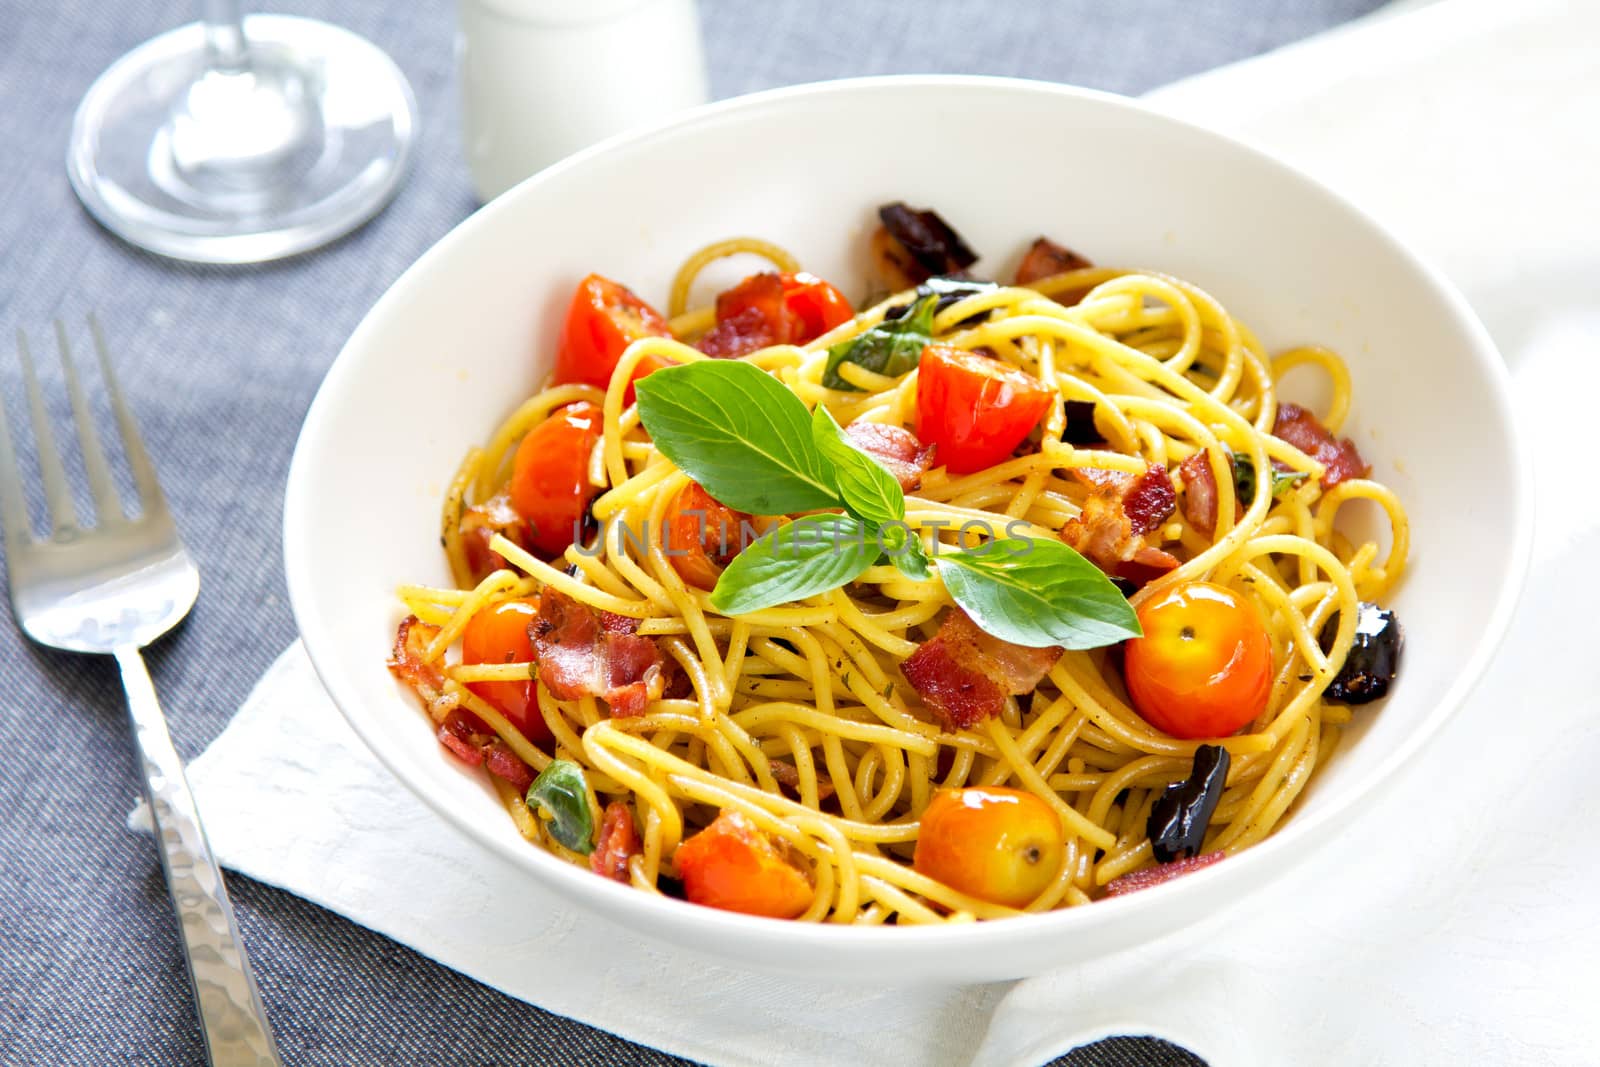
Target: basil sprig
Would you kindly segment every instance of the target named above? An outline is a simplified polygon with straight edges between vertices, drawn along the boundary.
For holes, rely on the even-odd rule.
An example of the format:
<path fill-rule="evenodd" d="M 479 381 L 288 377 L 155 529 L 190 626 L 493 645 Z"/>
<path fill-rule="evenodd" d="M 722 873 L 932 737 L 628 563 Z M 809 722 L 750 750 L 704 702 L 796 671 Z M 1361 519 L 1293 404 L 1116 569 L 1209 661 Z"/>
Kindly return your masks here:
<path fill-rule="evenodd" d="M 553 838 L 565 847 L 586 856 L 594 850 L 594 818 L 582 769 L 578 764 L 562 759 L 554 759 L 528 788 L 525 801 L 530 808 L 542 808 L 551 815 L 547 826 Z"/>
<path fill-rule="evenodd" d="M 732 509 L 760 515 L 774 515 L 840 506 L 833 466 L 814 445 L 810 413 L 785 386 L 750 364 L 739 361 L 708 360 L 677 368 L 672 375 L 651 375 L 636 382 L 639 413 L 658 449 L 682 470 L 689 472 L 712 497 Z"/>
<path fill-rule="evenodd" d="M 837 369 L 841 363 L 854 363 L 876 373 L 892 377 L 902 376 L 917 366 L 922 350 L 932 339 L 932 325 L 939 294 L 929 294 L 916 302 L 907 313 L 896 319 L 883 321 L 853 338 L 831 346 L 822 378 L 824 387 L 837 390 L 860 391 L 858 387 L 840 376 Z"/>
<path fill-rule="evenodd" d="M 658 371 L 637 383 L 639 416 L 658 449 L 726 506 L 767 515 L 826 508 L 844 511 L 802 516 L 778 527 L 748 546 L 724 569 L 709 599 L 717 611 L 742 615 L 832 590 L 852 581 L 883 556 L 913 580 L 929 580 L 936 571 L 955 601 L 989 634 L 1023 646 L 1099 647 L 1141 633 L 1134 610 L 1107 577 L 1075 551 L 1054 538 L 994 537 L 978 547 L 952 549 L 934 542 L 932 555 L 905 522 L 905 499 L 898 482 L 869 455 L 853 447 L 826 409 L 808 412 L 799 397 L 753 365 L 742 361 L 699 361 Z M 713 419 L 736 410 L 739 417 L 713 427 Z"/>

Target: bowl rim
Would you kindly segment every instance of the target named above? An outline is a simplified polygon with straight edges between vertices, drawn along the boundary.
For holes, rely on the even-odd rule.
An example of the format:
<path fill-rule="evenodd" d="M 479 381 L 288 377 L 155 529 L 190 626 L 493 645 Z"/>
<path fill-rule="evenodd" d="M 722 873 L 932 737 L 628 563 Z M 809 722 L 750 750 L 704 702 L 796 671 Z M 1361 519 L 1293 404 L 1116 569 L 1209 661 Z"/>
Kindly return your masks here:
<path fill-rule="evenodd" d="M 1133 919 L 1146 910 L 1165 907 L 1192 888 L 1228 881 L 1239 889 L 1229 906 L 1270 882 L 1264 875 L 1274 862 L 1287 870 L 1341 831 L 1337 822 L 1376 799 L 1461 705 L 1480 680 L 1507 633 L 1525 583 L 1533 550 L 1532 462 L 1514 411 L 1509 370 L 1487 330 L 1452 282 L 1363 209 L 1322 182 L 1243 138 L 1225 134 L 1120 94 L 1029 79 L 981 75 L 911 74 L 855 77 L 774 88 L 701 105 L 671 118 L 605 139 L 525 179 L 457 224 L 401 273 L 362 318 L 331 365 L 308 410 L 291 459 L 285 493 L 283 537 L 285 570 L 292 612 L 316 675 L 345 720 L 389 772 L 462 834 L 512 865 L 552 884 L 545 887 L 574 899 L 593 897 L 595 916 L 633 910 L 642 922 L 657 918 L 664 927 L 713 926 L 752 942 L 779 942 L 796 947 L 940 951 L 982 947 Z M 1093 907 L 1059 909 L 992 922 L 886 929 L 774 920 L 700 907 L 601 879 L 542 850 L 497 835 L 409 780 L 399 760 L 387 751 L 387 740 L 347 709 L 360 703 L 360 686 L 343 675 L 335 643 L 315 610 L 310 569 L 316 543 L 310 469 L 318 462 L 319 443 L 337 414 L 334 404 L 361 348 L 391 307 L 404 303 L 437 261 L 511 210 L 513 203 L 544 184 L 621 148 L 638 148 L 736 113 L 777 109 L 812 99 L 907 89 L 946 92 L 1066 97 L 1219 141 L 1258 165 L 1304 185 L 1342 210 L 1434 293 L 1471 343 L 1460 356 L 1473 360 L 1492 387 L 1491 402 L 1507 428 L 1514 528 L 1507 566 L 1485 625 L 1451 686 L 1410 732 L 1319 811 L 1297 814 L 1264 840 L 1221 863 L 1145 891 L 1097 901 Z M 1165 928 L 1153 927 L 1151 941 Z"/>

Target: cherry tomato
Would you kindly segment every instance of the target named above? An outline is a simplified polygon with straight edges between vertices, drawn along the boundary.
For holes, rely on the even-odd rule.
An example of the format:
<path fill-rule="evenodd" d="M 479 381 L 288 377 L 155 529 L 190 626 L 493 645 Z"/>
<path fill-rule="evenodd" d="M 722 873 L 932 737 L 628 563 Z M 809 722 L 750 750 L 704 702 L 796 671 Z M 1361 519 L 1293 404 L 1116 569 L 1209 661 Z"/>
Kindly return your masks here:
<path fill-rule="evenodd" d="M 1146 603 L 1137 614 L 1145 636 L 1127 641 L 1123 660 L 1127 686 L 1134 707 L 1145 720 L 1174 737 L 1192 739 L 1228 736 L 1256 718 L 1265 708 L 1271 692 L 1273 667 L 1270 641 L 1255 606 L 1225 587 L 1204 582 L 1191 582 L 1177 586 Z"/>
<path fill-rule="evenodd" d="M 549 559 L 559 556 L 573 542 L 588 503 L 598 490 L 588 482 L 589 455 L 602 434 L 603 419 L 600 407 L 584 401 L 562 407 L 525 436 L 515 454 L 510 489 L 511 504 L 529 525 L 529 546 Z"/>
<path fill-rule="evenodd" d="M 1032 430 L 1050 406 L 1052 394 L 1038 379 L 1001 361 L 945 345 L 931 344 L 924 348 L 919 362 L 917 435 L 923 442 L 937 445 L 937 459 L 953 473 L 972 473 L 1004 461 Z"/>
<path fill-rule="evenodd" d="M 622 353 L 632 342 L 647 336 L 670 337 L 667 319 L 627 288 L 598 274 L 590 274 L 579 284 L 569 308 L 558 346 L 555 383 L 585 383 L 605 388 Z"/>
<path fill-rule="evenodd" d="M 724 566 L 741 550 L 741 525 L 750 520 L 751 515 L 728 508 L 714 499 L 697 483 L 690 482 L 677 496 L 669 507 L 664 521 L 665 547 L 668 560 L 687 584 L 709 591 L 714 588 Z"/>
<path fill-rule="evenodd" d="M 1023 907 L 1043 892 L 1059 871 L 1066 850 L 1059 816 L 1046 802 L 1031 793 L 998 785 L 936 790 L 921 818 L 913 863 L 916 870 L 970 896 L 1014 908 Z"/>
<path fill-rule="evenodd" d="M 707 354 L 722 358 L 736 357 L 776 344 L 805 344 L 853 317 L 854 312 L 846 298 L 831 284 L 806 272 L 784 273 L 767 272 L 750 276 L 717 297 L 716 308 L 717 324 L 701 338 L 698 347 Z"/>
<path fill-rule="evenodd" d="M 794 918 L 806 910 L 815 895 L 811 875 L 787 856 L 773 840 L 759 830 L 747 815 L 725 808 L 709 826 L 682 842 L 673 857 L 688 899 L 693 903 L 742 913 L 777 918 Z"/>
<path fill-rule="evenodd" d="M 528 628 L 538 616 L 539 599 L 535 598 L 501 601 L 479 610 L 468 622 L 463 632 L 462 662 L 468 664 L 531 662 L 535 657 Z M 491 681 L 468 683 L 469 689 L 502 712 L 531 742 L 546 743 L 553 738 L 537 706 L 533 680 Z"/>

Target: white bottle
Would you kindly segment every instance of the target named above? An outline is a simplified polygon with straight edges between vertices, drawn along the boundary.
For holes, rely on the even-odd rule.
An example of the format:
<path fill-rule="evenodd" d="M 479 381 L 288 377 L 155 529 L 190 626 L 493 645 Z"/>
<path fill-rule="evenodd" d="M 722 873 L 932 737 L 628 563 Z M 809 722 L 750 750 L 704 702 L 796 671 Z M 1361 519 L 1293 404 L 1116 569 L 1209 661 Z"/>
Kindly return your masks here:
<path fill-rule="evenodd" d="M 458 0 L 460 27 L 456 48 L 461 81 L 465 150 L 475 192 L 485 202 L 548 165 L 613 133 L 645 124 L 706 101 L 709 92 L 695 0 Z"/>

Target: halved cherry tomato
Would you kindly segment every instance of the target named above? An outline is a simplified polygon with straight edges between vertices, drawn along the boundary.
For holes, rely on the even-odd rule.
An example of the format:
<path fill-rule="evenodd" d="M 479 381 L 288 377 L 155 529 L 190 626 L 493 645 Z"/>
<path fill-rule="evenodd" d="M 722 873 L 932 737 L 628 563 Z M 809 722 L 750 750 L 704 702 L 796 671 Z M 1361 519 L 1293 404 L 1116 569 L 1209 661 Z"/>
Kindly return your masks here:
<path fill-rule="evenodd" d="M 687 584 L 709 591 L 714 588 L 723 568 L 741 549 L 741 526 L 750 520 L 750 515 L 729 508 L 717 501 L 697 483 L 692 482 L 681 490 L 668 508 L 664 522 L 665 553 L 670 563 Z"/>
<path fill-rule="evenodd" d="M 1047 803 L 1032 793 L 996 785 L 937 790 L 923 813 L 913 859 L 914 869 L 972 897 L 1020 909 L 1042 893 L 1059 871 L 1066 849 L 1060 819 Z"/>
<path fill-rule="evenodd" d="M 768 272 L 750 276 L 717 297 L 716 308 L 717 324 L 701 338 L 698 347 L 707 354 L 722 358 L 736 357 L 776 344 L 804 344 L 854 317 L 850 302 L 831 284 L 806 272 Z"/>
<path fill-rule="evenodd" d="M 601 408 L 585 401 L 563 406 L 525 436 L 515 454 L 510 488 L 511 504 L 528 523 L 530 547 L 547 558 L 558 557 L 574 541 L 588 503 L 598 490 L 588 480 L 589 455 L 604 431 Z"/>
<path fill-rule="evenodd" d="M 463 631 L 462 663 L 483 664 L 532 662 L 535 656 L 528 627 L 537 619 L 539 600 L 534 598 L 501 601 L 483 608 L 472 616 Z M 499 710 L 531 741 L 537 744 L 550 742 L 552 736 L 537 706 L 533 680 L 469 682 L 468 688 Z"/>
<path fill-rule="evenodd" d="M 694 903 L 742 913 L 777 918 L 793 918 L 805 911 L 813 899 L 814 889 L 811 873 L 803 869 L 744 814 L 725 808 L 710 825 L 681 843 L 673 857 L 688 900 Z"/>
<path fill-rule="evenodd" d="M 972 473 L 1004 461 L 1038 423 L 1051 404 L 1051 393 L 1037 378 L 997 360 L 946 345 L 930 344 L 923 349 L 919 363 L 917 436 L 924 442 L 937 445 L 936 458 L 954 473 Z"/>
<path fill-rule="evenodd" d="M 1272 655 L 1269 637 L 1253 604 L 1226 588 L 1205 581 L 1182 584 L 1147 602 L 1137 614 L 1145 636 L 1129 640 L 1125 645 L 1124 668 L 1128 691 L 1136 711 L 1151 724 L 1173 736 L 1188 739 L 1224 737 L 1252 721 L 1265 709 L 1272 689 Z"/>
<path fill-rule="evenodd" d="M 646 336 L 670 337 L 667 319 L 626 287 L 597 274 L 591 274 L 580 282 L 569 308 L 559 343 L 555 379 L 556 383 L 586 383 L 605 388 L 619 358 L 629 344 Z"/>

